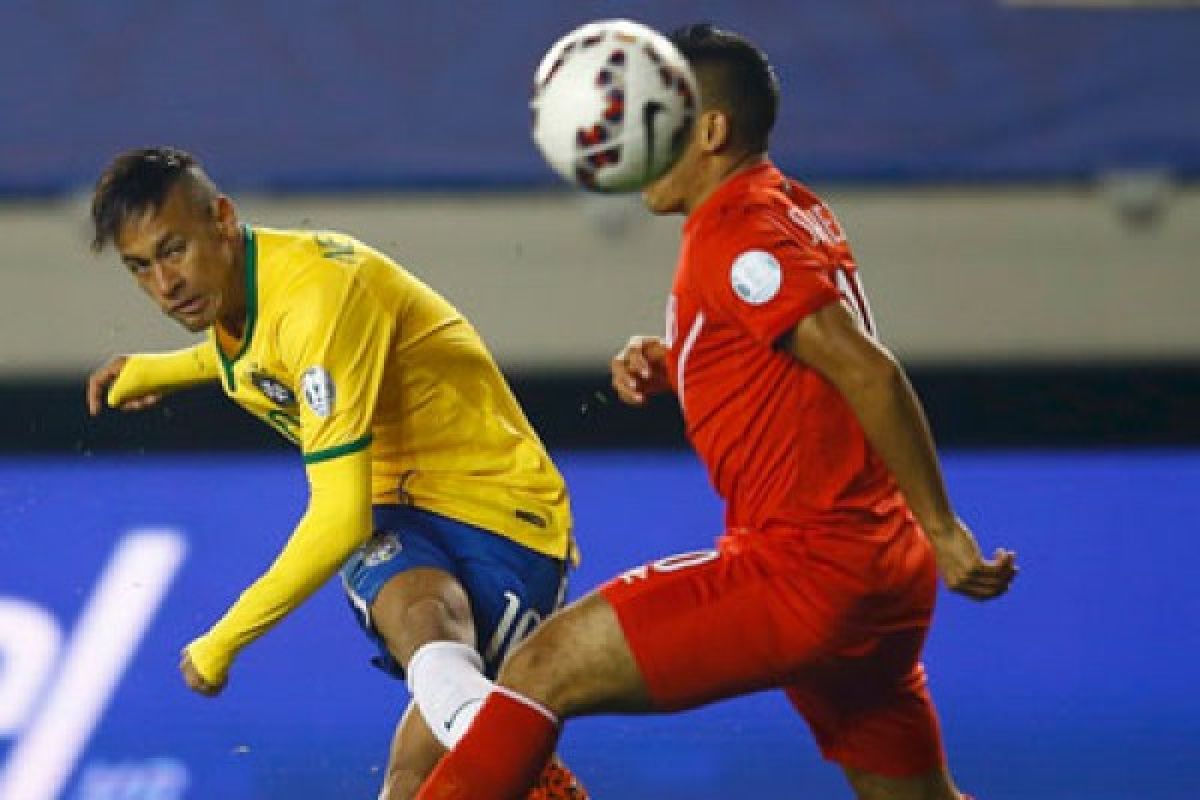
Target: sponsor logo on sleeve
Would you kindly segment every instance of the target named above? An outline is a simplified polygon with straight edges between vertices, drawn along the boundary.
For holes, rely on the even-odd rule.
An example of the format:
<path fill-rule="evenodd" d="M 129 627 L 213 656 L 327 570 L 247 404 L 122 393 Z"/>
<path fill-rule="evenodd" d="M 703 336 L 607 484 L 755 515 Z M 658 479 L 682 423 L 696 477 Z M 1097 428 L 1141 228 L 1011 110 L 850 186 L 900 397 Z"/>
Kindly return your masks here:
<path fill-rule="evenodd" d="M 746 303 L 756 306 L 765 304 L 776 296 L 782 284 L 782 272 L 780 263 L 771 253 L 761 250 L 750 250 L 742 253 L 734 260 L 731 271 L 731 284 L 736 295 Z"/>
<path fill-rule="evenodd" d="M 305 402 L 318 417 L 325 418 L 331 415 L 334 409 L 336 394 L 335 385 L 329 372 L 320 365 L 311 367 L 304 372 L 301 379 L 302 392 Z"/>

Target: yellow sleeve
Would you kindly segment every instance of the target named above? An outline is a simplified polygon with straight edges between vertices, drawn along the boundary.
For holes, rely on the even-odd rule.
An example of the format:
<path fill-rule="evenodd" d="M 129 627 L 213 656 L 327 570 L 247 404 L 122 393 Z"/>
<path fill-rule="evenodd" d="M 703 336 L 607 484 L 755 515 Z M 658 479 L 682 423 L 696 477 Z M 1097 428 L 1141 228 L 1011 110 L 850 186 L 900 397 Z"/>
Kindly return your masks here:
<path fill-rule="evenodd" d="M 280 554 L 270 568 L 244 592 L 219 622 L 205 634 L 188 645 L 186 651 L 202 677 L 214 685 L 223 684 L 231 664 L 240 650 L 261 636 L 326 582 L 371 532 L 370 475 L 369 448 L 364 444 L 361 448 L 306 466 L 311 492 L 308 509 Z"/>
<path fill-rule="evenodd" d="M 154 393 L 174 391 L 217 379 L 220 374 L 215 346 L 209 339 L 191 347 L 166 353 L 138 354 L 130 356 L 117 378 L 107 392 L 107 402 L 110 407 L 115 407 L 128 400 Z"/>
<path fill-rule="evenodd" d="M 292 307 L 280 323 L 279 346 L 283 362 L 297 377 L 301 446 L 306 463 L 331 457 L 369 437 L 379 391 L 392 344 L 396 319 L 357 278 L 336 273 L 324 283 L 315 282 L 292 299 Z"/>

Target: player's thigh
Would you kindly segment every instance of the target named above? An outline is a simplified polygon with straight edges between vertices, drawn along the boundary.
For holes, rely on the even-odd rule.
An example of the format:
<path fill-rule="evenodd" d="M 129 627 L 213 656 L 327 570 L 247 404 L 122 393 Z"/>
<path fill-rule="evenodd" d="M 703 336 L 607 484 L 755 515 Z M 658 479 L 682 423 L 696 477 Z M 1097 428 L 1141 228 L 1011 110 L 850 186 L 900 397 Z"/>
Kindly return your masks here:
<path fill-rule="evenodd" d="M 365 608 L 368 631 L 385 640 L 387 653 L 380 655 L 386 670 L 398 676 L 416 648 L 430 640 L 460 640 L 481 652 L 487 674 L 493 677 L 507 650 L 559 606 L 565 588 L 564 562 L 520 545 L 506 536 L 425 510 L 411 507 L 376 507 L 376 524 L 380 529 L 343 570 L 343 580 L 352 599 Z"/>
<path fill-rule="evenodd" d="M 601 593 L 593 592 L 556 612 L 513 650 L 501 668 L 497 681 L 538 702 L 563 718 L 589 713 L 647 711 L 652 709 L 641 674 L 613 608 Z"/>
<path fill-rule="evenodd" d="M 389 650 L 401 665 L 406 665 L 417 648 L 430 641 L 458 641 L 473 647 L 477 646 L 470 601 L 463 587 L 455 576 L 439 568 L 417 567 L 397 574 L 385 583 L 371 607 L 371 617 L 375 627 L 387 644 Z"/>
<path fill-rule="evenodd" d="M 826 656 L 839 627 L 855 600 L 853 590 L 844 590 L 824 565 L 806 562 L 804 553 L 748 548 L 744 550 L 707 550 L 673 556 L 629 571 L 606 584 L 600 590 L 611 603 L 657 710 L 679 710 L 758 690 L 784 685 L 797 666 Z"/>
<path fill-rule="evenodd" d="M 442 746 L 429 730 L 415 705 L 411 703 L 397 726 L 392 742 L 383 791 L 379 800 L 407 800 L 415 796 L 423 781 L 433 770 L 445 751 Z"/>
<path fill-rule="evenodd" d="M 877 777 L 880 786 L 891 786 L 885 779 L 894 779 L 898 787 L 923 785 L 924 776 L 940 774 L 945 762 L 939 722 L 919 656 L 926 629 L 919 627 L 880 634 L 859 653 L 838 655 L 799 672 L 785 691 L 789 699 L 806 720 L 824 757 L 841 765 L 850 774 L 863 775 L 864 784 Z"/>
<path fill-rule="evenodd" d="M 421 518 L 394 511 L 381 512 L 376 509 L 376 524 L 379 528 L 363 546 L 351 556 L 341 570 L 341 578 L 345 592 L 359 624 L 380 650 L 374 663 L 394 676 L 403 678 L 403 666 L 420 645 L 432 640 L 453 640 L 476 646 L 470 603 L 454 571 L 454 559 Z"/>

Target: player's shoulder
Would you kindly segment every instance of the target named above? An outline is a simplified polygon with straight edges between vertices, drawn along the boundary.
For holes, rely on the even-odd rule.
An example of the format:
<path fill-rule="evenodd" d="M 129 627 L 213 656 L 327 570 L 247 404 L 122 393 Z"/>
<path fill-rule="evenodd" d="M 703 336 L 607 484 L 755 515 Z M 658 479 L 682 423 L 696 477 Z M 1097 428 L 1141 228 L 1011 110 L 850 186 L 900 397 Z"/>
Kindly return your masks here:
<path fill-rule="evenodd" d="M 794 229 L 790 223 L 795 206 L 777 192 L 768 190 L 753 190 L 729 198 L 717 212 L 708 216 L 695 232 L 696 250 L 703 253 L 707 262 L 727 262 L 746 250 L 766 249 L 795 244 Z"/>
<path fill-rule="evenodd" d="M 779 230 L 781 222 L 794 222 L 798 212 L 817 206 L 824 207 L 824 203 L 814 191 L 799 181 L 777 173 L 775 181 L 759 182 L 747 187 L 736 199 L 736 204 L 732 204 L 728 213 L 741 216 L 737 221 L 739 226 L 749 231 L 774 233 Z"/>
<path fill-rule="evenodd" d="M 387 259 L 354 237 L 335 230 L 283 229 L 259 227 L 254 229 L 258 267 L 265 281 L 286 285 L 290 291 L 302 291 L 307 287 L 314 286 L 326 288 L 351 282 L 366 265 Z"/>
<path fill-rule="evenodd" d="M 254 243 L 253 259 L 251 266 L 263 311 L 292 316 L 304 309 L 306 316 L 335 314 L 358 270 L 358 252 L 354 238 L 330 231 L 256 227 L 252 229 Z"/>
<path fill-rule="evenodd" d="M 801 182 L 775 171 L 772 180 L 755 182 L 731 198 L 723 210 L 723 237 L 729 246 L 724 252 L 736 254 L 749 249 L 781 250 L 806 257 L 824 257 L 828 248 L 844 245 L 845 237 L 833 212 L 817 193 Z"/>
<path fill-rule="evenodd" d="M 378 256 L 373 250 L 354 237 L 340 231 L 316 229 L 285 229 L 256 226 L 251 229 L 256 240 L 260 260 L 275 262 L 281 261 L 293 266 L 302 266 L 308 262 L 332 262 L 349 266 L 355 265 L 370 257 Z"/>

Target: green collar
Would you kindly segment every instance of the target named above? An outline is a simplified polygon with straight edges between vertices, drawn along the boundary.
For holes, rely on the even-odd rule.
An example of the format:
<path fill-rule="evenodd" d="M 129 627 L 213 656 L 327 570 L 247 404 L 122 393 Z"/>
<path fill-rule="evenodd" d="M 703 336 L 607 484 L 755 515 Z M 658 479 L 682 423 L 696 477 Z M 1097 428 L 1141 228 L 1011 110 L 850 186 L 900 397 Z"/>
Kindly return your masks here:
<path fill-rule="evenodd" d="M 236 388 L 233 367 L 249 348 L 254 333 L 257 316 L 257 242 L 253 229 L 248 225 L 243 225 L 244 247 L 244 262 L 246 302 L 246 321 L 240 345 L 235 355 L 231 358 L 227 357 L 223 349 L 217 344 L 217 350 L 220 360 L 225 381 L 229 391 L 233 392 Z"/>

